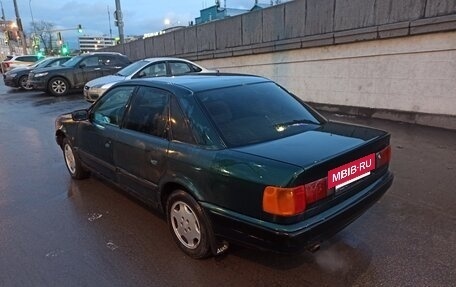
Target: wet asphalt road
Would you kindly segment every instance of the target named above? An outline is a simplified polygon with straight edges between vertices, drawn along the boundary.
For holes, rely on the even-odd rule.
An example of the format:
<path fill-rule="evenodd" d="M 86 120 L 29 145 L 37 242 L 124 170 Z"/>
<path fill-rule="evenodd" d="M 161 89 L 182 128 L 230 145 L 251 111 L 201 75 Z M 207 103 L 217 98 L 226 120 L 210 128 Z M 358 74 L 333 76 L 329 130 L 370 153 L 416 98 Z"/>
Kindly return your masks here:
<path fill-rule="evenodd" d="M 78 93 L 65 98 L 54 98 L 42 93 L 13 91 L 0 83 L 0 286 L 455 286 L 456 275 L 456 132 L 385 121 L 341 118 L 346 121 L 366 124 L 392 132 L 393 160 L 391 168 L 396 176 L 393 186 L 382 199 L 365 214 L 331 240 L 323 244 L 320 251 L 292 256 L 284 256 L 232 246 L 226 256 L 204 260 L 194 260 L 185 256 L 174 244 L 163 219 L 154 212 L 119 190 L 95 178 L 82 181 L 72 181 L 65 167 L 61 152 L 54 141 L 54 119 L 58 114 L 89 106 Z"/>

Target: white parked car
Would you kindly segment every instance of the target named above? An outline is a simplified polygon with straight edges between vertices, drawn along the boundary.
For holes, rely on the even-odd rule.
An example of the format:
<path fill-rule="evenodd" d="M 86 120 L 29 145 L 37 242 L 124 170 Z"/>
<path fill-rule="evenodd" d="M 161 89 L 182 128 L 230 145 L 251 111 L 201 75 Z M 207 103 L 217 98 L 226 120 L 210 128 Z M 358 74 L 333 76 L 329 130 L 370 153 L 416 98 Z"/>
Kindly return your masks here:
<path fill-rule="evenodd" d="M 89 102 L 93 102 L 99 98 L 106 90 L 116 83 L 124 80 L 131 79 L 157 77 L 181 75 L 191 73 L 196 73 L 213 72 L 190 61 L 178 58 L 167 58 L 162 57 L 158 58 L 149 58 L 137 61 L 127 66 L 115 74 L 98 78 L 86 83 L 83 91 L 85 99 Z"/>
<path fill-rule="evenodd" d="M 37 55 L 24 55 L 22 56 L 7 56 L 1 63 L 1 73 L 5 73 L 10 70 L 17 67 L 26 66 L 33 64 L 40 59 Z"/>

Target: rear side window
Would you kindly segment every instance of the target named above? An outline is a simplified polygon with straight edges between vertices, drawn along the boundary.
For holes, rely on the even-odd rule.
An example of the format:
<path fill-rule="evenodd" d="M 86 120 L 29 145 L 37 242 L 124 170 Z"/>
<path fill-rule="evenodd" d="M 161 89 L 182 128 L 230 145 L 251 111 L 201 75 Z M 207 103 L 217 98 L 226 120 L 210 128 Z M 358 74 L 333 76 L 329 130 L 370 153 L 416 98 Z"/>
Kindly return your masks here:
<path fill-rule="evenodd" d="M 173 96 L 171 99 L 171 116 L 170 120 L 172 136 L 172 139 L 178 141 L 188 143 L 195 144 L 195 140 L 191 131 L 188 123 L 184 116 L 184 115 L 176 99 Z"/>
<path fill-rule="evenodd" d="M 187 73 L 193 72 L 192 68 L 186 63 L 182 62 L 169 62 L 169 65 L 171 70 L 171 74 L 174 75 L 186 74 Z"/>
<path fill-rule="evenodd" d="M 114 66 L 125 65 L 125 63 L 126 62 L 122 61 L 122 57 L 115 55 L 102 55 L 104 56 L 100 56 L 100 64 L 108 66 Z"/>
<path fill-rule="evenodd" d="M 225 88 L 198 93 L 197 97 L 204 107 L 212 121 L 216 126 L 221 136 L 228 147 L 247 145 L 276 139 L 296 134 L 314 128 L 320 123 L 307 108 L 290 94 L 272 82 L 263 82 L 254 84 Z"/>
<path fill-rule="evenodd" d="M 22 57 L 17 57 L 16 59 L 17 61 L 28 62 L 33 62 L 37 61 L 37 57 L 35 56 L 20 56 Z"/>
<path fill-rule="evenodd" d="M 166 66 L 165 62 L 160 62 L 158 63 L 154 63 L 148 66 L 141 70 L 138 74 L 139 77 L 152 77 L 165 76 L 167 75 Z"/>
<path fill-rule="evenodd" d="M 131 63 L 130 62 L 125 56 L 116 55 L 110 56 L 110 64 L 108 65 L 115 66 L 126 66 Z"/>
<path fill-rule="evenodd" d="M 190 64 L 190 66 L 191 66 L 193 71 L 196 72 L 201 72 L 202 70 L 202 69 L 195 65 Z"/>
<path fill-rule="evenodd" d="M 98 56 L 91 56 L 89 57 L 88 57 L 81 62 L 81 64 L 85 64 L 86 67 L 91 67 L 100 65 L 99 64 L 100 60 Z"/>

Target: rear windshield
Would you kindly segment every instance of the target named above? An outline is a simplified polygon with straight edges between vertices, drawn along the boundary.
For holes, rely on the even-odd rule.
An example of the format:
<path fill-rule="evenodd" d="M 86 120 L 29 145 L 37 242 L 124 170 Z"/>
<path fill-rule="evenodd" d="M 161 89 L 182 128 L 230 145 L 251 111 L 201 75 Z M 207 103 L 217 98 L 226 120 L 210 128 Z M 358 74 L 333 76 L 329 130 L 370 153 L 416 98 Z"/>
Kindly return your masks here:
<path fill-rule="evenodd" d="M 77 65 L 75 64 L 77 64 L 84 58 L 80 56 L 74 56 L 74 57 L 62 64 L 61 66 L 68 67 L 73 67 Z"/>
<path fill-rule="evenodd" d="M 131 64 L 120 70 L 116 75 L 126 77 L 134 73 L 139 69 L 146 65 L 148 62 L 149 61 L 145 61 L 141 60 L 143 61 L 138 61 Z"/>
<path fill-rule="evenodd" d="M 223 139 L 228 147 L 240 146 L 273 140 L 292 135 L 311 129 L 320 124 L 319 120 L 313 114 L 308 108 L 279 86 L 272 82 L 265 82 L 253 84 L 207 91 L 197 94 L 197 98 L 201 103 Z"/>
<path fill-rule="evenodd" d="M 54 60 L 54 58 L 45 58 L 41 60 L 38 60 L 40 61 L 34 63 L 32 66 L 34 68 L 41 68 L 46 67 L 47 64 Z"/>

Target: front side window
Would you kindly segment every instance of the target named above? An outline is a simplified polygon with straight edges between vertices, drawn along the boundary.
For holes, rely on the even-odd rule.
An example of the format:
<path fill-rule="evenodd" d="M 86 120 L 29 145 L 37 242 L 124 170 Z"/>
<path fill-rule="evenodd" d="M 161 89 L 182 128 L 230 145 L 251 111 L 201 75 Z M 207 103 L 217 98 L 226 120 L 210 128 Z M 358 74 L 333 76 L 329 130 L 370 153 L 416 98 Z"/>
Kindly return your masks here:
<path fill-rule="evenodd" d="M 91 119 L 94 123 L 101 124 L 108 124 L 118 126 L 120 125 L 124 113 L 129 99 L 132 94 L 135 87 L 131 86 L 126 86 L 116 88 L 110 91 L 97 102 L 96 106 L 92 110 L 91 115 Z"/>
<path fill-rule="evenodd" d="M 143 77 L 153 77 L 166 76 L 167 72 L 166 71 L 166 66 L 165 62 L 158 62 L 160 63 L 155 63 L 148 66 L 143 69 L 138 73 L 138 77 L 142 78 Z"/>
<path fill-rule="evenodd" d="M 131 104 L 128 114 L 126 115 L 124 128 L 160 137 L 166 138 L 167 134 L 167 126 L 169 111 L 168 105 L 169 95 L 165 92 L 158 89 L 147 87 L 140 87 L 137 92 Z"/>
<path fill-rule="evenodd" d="M 287 92 L 274 83 L 270 82 L 252 84 L 212 90 L 197 94 L 197 97 L 204 107 L 212 121 L 217 128 L 221 136 L 228 147 L 240 146 L 272 140 L 297 134 L 307 130 L 316 128 L 320 122 L 312 113 L 308 108 Z"/>

